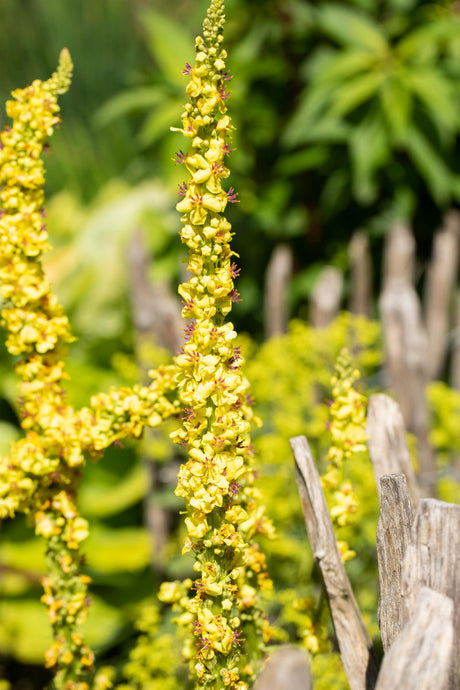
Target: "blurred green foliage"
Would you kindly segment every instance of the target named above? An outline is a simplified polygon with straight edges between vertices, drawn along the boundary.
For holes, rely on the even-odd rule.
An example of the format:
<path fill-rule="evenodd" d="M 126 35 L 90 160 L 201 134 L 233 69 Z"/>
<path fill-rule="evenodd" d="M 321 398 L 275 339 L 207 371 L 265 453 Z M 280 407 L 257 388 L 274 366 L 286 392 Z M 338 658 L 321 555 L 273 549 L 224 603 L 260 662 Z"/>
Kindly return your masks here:
<path fill-rule="evenodd" d="M 231 113 L 236 125 L 231 184 L 239 191 L 241 204 L 232 210 L 236 249 L 244 260 L 244 298 L 236 313 L 243 328 L 261 330 L 263 276 L 271 252 L 278 242 L 288 242 L 294 250 L 297 289 L 292 294 L 293 315 L 300 314 L 311 290 L 311 266 L 328 262 L 347 269 L 346 242 L 357 227 L 367 229 L 376 261 L 375 282 L 378 287 L 382 238 L 394 217 L 412 219 L 422 259 L 430 253 L 432 234 L 445 208 L 460 201 L 459 137 L 460 127 L 460 11 L 456 2 L 409 0 L 326 2 L 322 0 L 228 0 L 226 39 L 234 81 Z M 191 54 L 206 0 L 183 0 L 173 6 L 164 0 L 77 0 L 67 7 L 57 0 L 2 0 L 0 14 L 4 35 L 0 51 L 0 97 L 5 100 L 11 88 L 26 83 L 32 75 L 48 75 L 62 45 L 67 45 L 75 61 L 75 78 L 62 110 L 65 125 L 55 138 L 48 166 L 48 185 L 51 194 L 65 189 L 74 193 L 78 202 L 92 200 L 114 176 L 132 184 L 159 176 L 171 191 L 182 181 L 180 167 L 170 164 L 180 140 L 168 128 L 179 123 L 185 81 L 179 72 Z"/>

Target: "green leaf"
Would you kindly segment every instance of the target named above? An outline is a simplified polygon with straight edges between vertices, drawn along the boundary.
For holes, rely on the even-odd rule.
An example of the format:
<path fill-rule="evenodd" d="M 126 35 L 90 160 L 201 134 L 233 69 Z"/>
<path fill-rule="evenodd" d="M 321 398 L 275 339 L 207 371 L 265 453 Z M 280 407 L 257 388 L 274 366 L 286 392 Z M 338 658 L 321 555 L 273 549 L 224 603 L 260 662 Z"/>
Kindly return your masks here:
<path fill-rule="evenodd" d="M 319 51 L 309 59 L 310 63 L 307 74 L 313 81 L 334 82 L 342 83 L 343 80 L 358 73 L 367 71 L 375 66 L 376 60 L 374 55 L 365 50 L 359 49 L 347 49 L 343 50 L 325 53 Z M 315 57 L 322 54 L 321 60 L 315 60 Z"/>
<path fill-rule="evenodd" d="M 91 530 L 90 534 L 84 546 L 88 567 L 104 574 L 138 571 L 146 567 L 150 562 L 150 557 L 152 546 L 152 540 L 146 529 L 131 527 L 112 529 L 105 528 L 95 525 Z"/>
<path fill-rule="evenodd" d="M 395 77 L 386 80 L 382 85 L 379 91 L 379 95 L 384 115 L 389 129 L 395 141 L 399 142 L 403 140 L 408 126 L 410 125 L 410 120 L 412 109 L 412 100 L 410 92 L 402 86 L 399 80 Z"/>
<path fill-rule="evenodd" d="M 375 174 L 389 158 L 390 151 L 384 125 L 381 117 L 378 113 L 367 117 L 360 125 L 355 127 L 350 137 L 350 151 L 353 176 L 353 185 L 354 195 L 361 204 L 368 204 L 374 201 L 378 192 L 378 187 L 375 180 Z"/>
<path fill-rule="evenodd" d="M 390 0 L 389 4 L 393 8 L 399 13 L 400 12 L 402 13 L 411 11 L 417 4 L 419 0 Z"/>
<path fill-rule="evenodd" d="M 328 178 L 325 184 L 320 197 L 320 203 L 322 211 L 322 217 L 327 220 L 340 212 L 348 202 L 350 195 L 350 182 L 348 170 L 338 168 Z"/>
<path fill-rule="evenodd" d="M 146 119 L 139 134 L 139 141 L 144 148 L 152 145 L 165 137 L 170 135 L 170 125 L 177 123 L 179 113 L 182 112 L 183 99 L 178 100 L 174 99 L 169 99 L 156 108 Z"/>
<path fill-rule="evenodd" d="M 194 43 L 193 36 L 180 24 L 161 13 L 150 8 L 140 13 L 141 20 L 147 33 L 149 40 L 148 46 L 152 54 L 168 81 L 178 85 L 183 89 L 185 84 L 184 77 L 181 72 L 186 62 L 192 60 L 194 54 L 192 47 Z"/>
<path fill-rule="evenodd" d="M 306 140 L 306 135 L 309 129 L 316 121 L 320 119 L 321 114 L 327 106 L 330 100 L 333 90 L 330 86 L 320 82 L 319 85 L 305 88 L 301 95 L 299 104 L 293 116 L 286 126 L 283 136 L 283 142 L 288 146 L 294 146 Z"/>
<path fill-rule="evenodd" d="M 0 546 L 0 560 L 6 566 L 22 572 L 37 575 L 41 575 L 46 572 L 45 563 L 45 547 L 44 542 L 40 539 L 36 538 L 23 541 L 8 541 L 4 540 Z"/>
<path fill-rule="evenodd" d="M 317 13 L 317 22 L 322 30 L 342 45 L 357 46 L 376 54 L 380 54 L 388 52 L 389 48 L 385 37 L 379 25 L 371 20 L 370 17 L 352 8 L 337 4 L 331 3 L 326 3 L 318 8 Z"/>
<path fill-rule="evenodd" d="M 2 420 L 0 423 L 0 455 L 7 455 L 10 451 L 11 443 L 19 439 L 21 435 L 21 433 L 18 427 L 8 422 Z"/>
<path fill-rule="evenodd" d="M 140 87 L 124 91 L 118 94 L 102 105 L 96 112 L 94 116 L 94 122 L 96 126 L 103 127 L 131 112 L 139 110 L 142 111 L 156 106 L 164 100 L 165 96 L 165 89 L 161 87 L 153 86 L 149 87 Z"/>
<path fill-rule="evenodd" d="M 3 600 L 0 607 L 0 654 L 12 656 L 21 663 L 32 664 L 42 664 L 44 660 L 44 653 L 53 641 L 45 606 L 36 600 L 22 599 L 20 600 Z M 100 647 L 109 643 L 116 634 L 121 622 L 121 611 L 109 605 L 92 593 L 88 618 L 85 627 L 85 638 L 91 647 Z"/>
<path fill-rule="evenodd" d="M 284 130 L 282 141 L 284 145 L 290 147 L 309 141 L 318 141 L 322 140 L 343 141 L 348 136 L 348 126 L 337 118 L 325 113 L 326 112 L 336 88 L 321 82 L 318 87 L 306 88 L 302 95 L 302 99 L 296 112 Z"/>
<path fill-rule="evenodd" d="M 410 33 L 400 40 L 396 47 L 396 54 L 406 62 L 411 61 L 417 64 L 423 63 L 434 62 L 443 48 L 446 42 L 457 37 L 459 32 L 459 25 L 454 21 L 442 19 L 435 21 L 429 21 L 413 29 Z"/>
<path fill-rule="evenodd" d="M 327 161 L 329 154 L 327 147 L 323 146 L 310 146 L 310 147 L 281 157 L 275 168 L 275 172 L 280 175 L 285 176 L 295 175 L 302 171 L 319 167 Z"/>
<path fill-rule="evenodd" d="M 424 178 L 434 198 L 438 204 L 442 205 L 448 202 L 451 196 L 452 190 L 452 177 L 450 172 L 446 165 L 426 138 L 417 130 L 412 128 L 407 131 L 405 141 L 405 145 L 415 164 Z"/>
<path fill-rule="evenodd" d="M 403 74 L 405 84 L 417 97 L 442 137 L 444 129 L 450 134 L 457 129 L 460 123 L 456 98 L 451 84 L 441 71 L 430 67 L 422 68 L 406 69 Z"/>
<path fill-rule="evenodd" d="M 135 504 L 143 498 L 146 492 L 148 484 L 145 468 L 138 466 L 114 486 L 107 486 L 106 484 L 90 483 L 82 485 L 79 497 L 79 501 L 82 514 L 88 517 L 104 517 L 118 513 Z"/>
<path fill-rule="evenodd" d="M 377 92 L 382 83 L 388 78 L 384 71 L 380 72 L 375 71 L 357 77 L 344 83 L 341 88 L 337 89 L 330 111 L 332 116 L 344 116 L 351 112 L 359 106 L 373 97 Z"/>

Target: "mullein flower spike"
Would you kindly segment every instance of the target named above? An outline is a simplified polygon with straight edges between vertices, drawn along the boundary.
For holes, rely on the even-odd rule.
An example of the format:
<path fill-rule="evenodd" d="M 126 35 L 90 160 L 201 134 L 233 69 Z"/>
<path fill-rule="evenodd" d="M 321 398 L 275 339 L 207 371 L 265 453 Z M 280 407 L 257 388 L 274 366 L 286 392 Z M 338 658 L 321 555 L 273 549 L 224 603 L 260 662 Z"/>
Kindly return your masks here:
<path fill-rule="evenodd" d="M 339 528 L 351 524 L 359 503 L 350 481 L 344 479 L 344 472 L 346 463 L 354 453 L 365 451 L 367 438 L 366 429 L 366 397 L 356 389 L 354 384 L 360 377 L 360 372 L 353 368 L 348 350 L 344 349 L 338 354 L 334 375 L 331 380 L 333 397 L 329 409 L 329 430 L 331 437 L 331 445 L 328 452 L 327 459 L 328 463 L 326 472 L 321 479 L 328 502 L 330 512 L 333 523 Z M 343 562 L 354 557 L 355 552 L 349 549 L 348 544 L 344 541 L 340 541 L 339 546 Z"/>
<path fill-rule="evenodd" d="M 226 321 L 234 301 L 240 301 L 232 280 L 240 273 L 232 259 L 236 254 L 230 249 L 231 225 L 223 215 L 228 202 L 237 201 L 233 189 L 224 190 L 221 183 L 230 175 L 224 159 L 230 151 L 232 125 L 227 112 L 225 84 L 229 77 L 225 67 L 226 52 L 222 47 L 224 19 L 223 0 L 212 0 L 203 27 L 203 37 L 196 38 L 196 62 L 192 68 L 188 63 L 183 72 L 191 77 L 186 90 L 189 99 L 182 116 L 182 134 L 190 140 L 190 149 L 182 160 L 191 177 L 180 187 L 184 197 L 175 206 L 182 215 L 181 239 L 188 247 L 190 280 L 178 287 L 183 303 L 182 317 L 190 321 L 182 349 L 176 359 L 178 393 L 183 411 L 181 426 L 173 434 L 174 441 L 185 447 L 187 460 L 180 469 L 176 494 L 184 498 L 187 512 L 185 523 L 187 531 L 183 551 L 194 551 L 197 580 L 163 584 L 159 599 L 174 603 L 181 612 L 177 621 L 193 633 L 184 650 L 198 688 L 233 688 L 245 690 L 254 678 L 258 660 L 270 635 L 269 627 L 260 610 L 258 591 L 271 587 L 263 555 L 252 539 L 257 533 L 272 537 L 273 528 L 259 502 L 260 493 L 254 486 L 255 472 L 249 434 L 251 425 L 258 422 L 249 403 L 248 384 L 242 373 L 243 357 L 234 343 L 236 335 L 232 322 Z"/>
<path fill-rule="evenodd" d="M 89 690 L 94 655 L 85 643 L 81 629 L 88 610 L 89 600 L 87 593 L 89 577 L 81 573 L 80 543 L 88 536 L 88 523 L 78 513 L 76 498 L 81 471 L 86 455 L 96 458 L 109 445 L 128 436 L 138 437 L 145 423 L 155 427 L 167 416 L 178 411 L 177 403 L 172 400 L 174 388 L 174 366 L 164 367 L 153 373 L 151 386 L 115 391 L 94 397 L 89 408 L 74 410 L 66 401 L 64 383 L 68 378 L 64 366 L 66 347 L 73 339 L 68 321 L 43 272 L 41 256 L 49 247 L 44 208 L 44 168 L 41 156 L 47 149 L 46 141 L 60 121 L 57 95 L 65 92 L 70 84 L 72 64 L 68 50 L 61 53 L 58 70 L 47 82 L 37 80 L 24 89 L 13 91 L 13 100 L 7 102 L 7 113 L 14 121 L 0 133 L 0 293 L 5 305 L 1 313 L 2 324 L 7 331 L 7 350 L 19 359 L 15 369 L 20 378 L 19 410 L 24 437 L 12 445 L 9 457 L 0 457 L 0 519 L 14 516 L 16 512 L 31 513 L 36 533 L 47 540 L 47 574 L 42 581 L 44 589 L 42 600 L 46 605 L 55 640 L 46 654 L 46 665 L 56 671 L 53 687 L 57 690 Z"/>

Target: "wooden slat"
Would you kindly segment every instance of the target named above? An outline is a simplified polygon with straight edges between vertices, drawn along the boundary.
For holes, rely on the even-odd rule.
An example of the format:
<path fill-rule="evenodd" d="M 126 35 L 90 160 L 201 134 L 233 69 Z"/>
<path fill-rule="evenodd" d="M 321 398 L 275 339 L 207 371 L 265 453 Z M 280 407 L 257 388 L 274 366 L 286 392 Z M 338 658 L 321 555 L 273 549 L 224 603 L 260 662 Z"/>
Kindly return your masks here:
<path fill-rule="evenodd" d="M 372 296 L 372 267 L 368 236 L 365 231 L 361 230 L 354 233 L 350 242 L 348 252 L 350 259 L 351 284 L 350 295 L 349 308 L 352 313 L 365 315 L 370 318 L 371 314 Z"/>
<path fill-rule="evenodd" d="M 265 333 L 266 339 L 276 335 L 286 333 L 289 316 L 288 299 L 288 289 L 293 270 L 293 259 L 292 250 L 290 246 L 283 244 L 279 244 L 274 249 L 267 267 L 265 282 L 264 305 Z"/>
<path fill-rule="evenodd" d="M 312 291 L 310 309 L 310 321 L 312 326 L 316 328 L 324 328 L 328 326 L 337 315 L 340 309 L 343 287 L 343 274 L 337 267 L 331 266 L 325 266 L 322 270 L 320 275 Z"/>
<path fill-rule="evenodd" d="M 322 574 L 332 618 L 335 629 L 343 663 L 351 690 L 369 690 L 375 686 L 378 668 L 371 641 L 362 618 L 343 564 L 341 559 L 318 473 L 315 466 L 307 440 L 303 435 L 291 439 L 291 445 L 295 459 L 296 475 L 306 526 L 314 556 Z"/>
<path fill-rule="evenodd" d="M 448 332 L 450 327 L 452 298 L 457 279 L 460 226 L 460 214 L 454 209 L 445 214 L 443 226 L 434 234 L 432 258 L 428 268 L 424 298 L 425 319 L 428 343 L 426 358 L 429 378 L 433 380 L 441 375 L 444 367 L 448 341 Z"/>
<path fill-rule="evenodd" d="M 453 600 L 428 588 L 421 588 L 414 603 L 413 616 L 395 641 L 391 649 L 384 659 L 375 690 L 446 690 L 449 686 L 449 676 L 454 652 L 453 607 Z"/>
<path fill-rule="evenodd" d="M 378 612 L 378 618 L 384 652 L 389 650 L 394 640 L 401 631 L 403 626 L 403 618 L 401 594 L 402 567 L 403 561 L 411 536 L 411 531 L 413 520 L 413 513 L 405 475 L 401 474 L 383 475 L 380 479 L 380 513 L 376 539 L 379 570 L 380 594 Z"/>
<path fill-rule="evenodd" d="M 454 603 L 454 636 L 455 662 L 450 674 L 449 689 L 458 689 L 458 664 L 460 648 L 460 506 L 431 499 L 422 499 L 419 504 L 413 524 L 411 539 L 405 554 L 402 571 L 403 618 L 407 622 L 414 614 L 416 598 L 420 589 L 426 586 L 452 599 Z"/>
<path fill-rule="evenodd" d="M 385 475 L 401 473 L 405 475 L 409 492 L 413 505 L 416 506 L 420 497 L 420 492 L 413 468 L 407 443 L 406 432 L 402 415 L 398 403 L 384 394 L 376 394 L 369 397 L 367 421 L 368 443 L 369 451 L 374 473 L 377 489 L 380 495 L 380 478 Z"/>
<path fill-rule="evenodd" d="M 265 667 L 257 680 L 254 690 L 294 690 L 313 690 L 313 681 L 310 669 L 307 654 L 300 649 L 290 645 L 277 649 L 269 658 Z"/>

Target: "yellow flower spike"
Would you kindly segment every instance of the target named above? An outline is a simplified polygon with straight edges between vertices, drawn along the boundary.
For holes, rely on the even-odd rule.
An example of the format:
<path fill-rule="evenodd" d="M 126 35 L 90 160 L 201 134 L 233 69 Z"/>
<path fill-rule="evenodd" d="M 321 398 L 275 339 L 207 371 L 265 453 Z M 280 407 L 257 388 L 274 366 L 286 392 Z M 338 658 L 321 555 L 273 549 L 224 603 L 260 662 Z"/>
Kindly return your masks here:
<path fill-rule="evenodd" d="M 321 478 L 333 523 L 339 528 L 351 524 L 359 503 L 350 481 L 342 481 L 345 465 L 354 454 L 366 449 L 366 398 L 354 388 L 354 383 L 360 376 L 360 372 L 352 367 L 350 357 L 347 350 L 342 350 L 337 358 L 334 375 L 331 380 L 333 398 L 330 408 L 330 422 L 329 426 L 332 442 L 327 456 L 328 464 L 325 474 Z M 348 560 L 355 555 L 346 542 L 342 541 L 340 550 L 343 561 Z"/>
<path fill-rule="evenodd" d="M 183 301 L 183 317 L 189 320 L 184 345 L 175 360 L 177 389 L 182 411 L 182 425 L 171 435 L 174 440 L 184 446 L 188 459 L 180 469 L 176 494 L 184 498 L 187 512 L 184 553 L 194 549 L 197 559 L 196 571 L 201 574 L 192 586 L 192 591 L 179 602 L 184 611 L 192 614 L 192 631 L 199 649 L 189 663 L 197 688 L 247 687 L 244 680 L 249 667 L 252 674 L 263 651 L 265 620 L 260 612 L 259 591 L 269 582 L 264 558 L 256 558 L 252 537 L 256 532 L 270 533 L 269 523 L 253 491 L 253 453 L 249 435 L 251 425 L 255 420 L 248 398 L 248 383 L 242 373 L 243 357 L 234 342 L 236 335 L 233 325 L 225 320 L 238 296 L 233 282 L 240 272 L 232 260 L 235 255 L 229 244 L 232 236 L 230 224 L 222 215 L 228 203 L 237 202 L 236 194 L 231 187 L 226 192 L 221 184 L 230 175 L 225 159 L 232 150 L 230 135 L 233 129 L 227 110 L 227 85 L 230 78 L 225 66 L 226 52 L 221 48 L 224 19 L 223 0 L 211 0 L 202 36 L 196 39 L 196 66 L 187 65 L 183 73 L 190 76 L 186 92 L 190 100 L 184 108 L 181 131 L 191 142 L 187 153 L 179 152 L 174 161 L 183 164 L 189 177 L 180 187 L 181 198 L 176 207 L 182 215 L 181 239 L 188 246 L 190 279 L 178 288 Z M 243 610 L 245 614 L 241 629 L 239 619 L 226 620 L 225 612 Z M 188 643 L 185 656 L 190 659 Z M 182 624 L 189 619 L 180 616 Z"/>
<path fill-rule="evenodd" d="M 179 408 L 175 393 L 175 366 L 161 367 L 152 374 L 151 384 L 94 396 L 90 407 L 75 410 L 66 403 L 63 385 L 68 378 L 64 368 L 66 346 L 73 341 L 68 321 L 44 274 L 41 261 L 43 253 L 50 248 L 43 205 L 44 166 L 41 158 L 47 139 L 60 121 L 57 97 L 68 89 L 73 65 L 68 51 L 63 49 L 56 71 L 48 81 L 35 80 L 28 88 L 15 90 L 7 104 L 7 113 L 14 121 L 0 133 L 0 296 L 5 303 L 0 317 L 7 332 L 7 347 L 10 353 L 19 357 L 15 372 L 21 377 L 19 411 L 25 436 L 12 445 L 10 457 L 0 458 L 0 518 L 13 517 L 18 512 L 32 513 L 36 532 L 47 540 L 48 575 L 43 582 L 45 592 L 42 600 L 47 606 L 55 641 L 46 655 L 46 665 L 55 670 L 54 687 L 84 690 L 90 687 L 84 679 L 91 676 L 94 655 L 85 644 L 80 628 L 86 616 L 89 602 L 86 591 L 91 579 L 80 573 L 80 544 L 88 535 L 88 522 L 79 515 L 75 500 L 85 454 L 97 459 L 100 453 L 114 442 L 127 437 L 138 437 L 146 423 L 156 427 L 165 417 L 178 413 Z"/>

